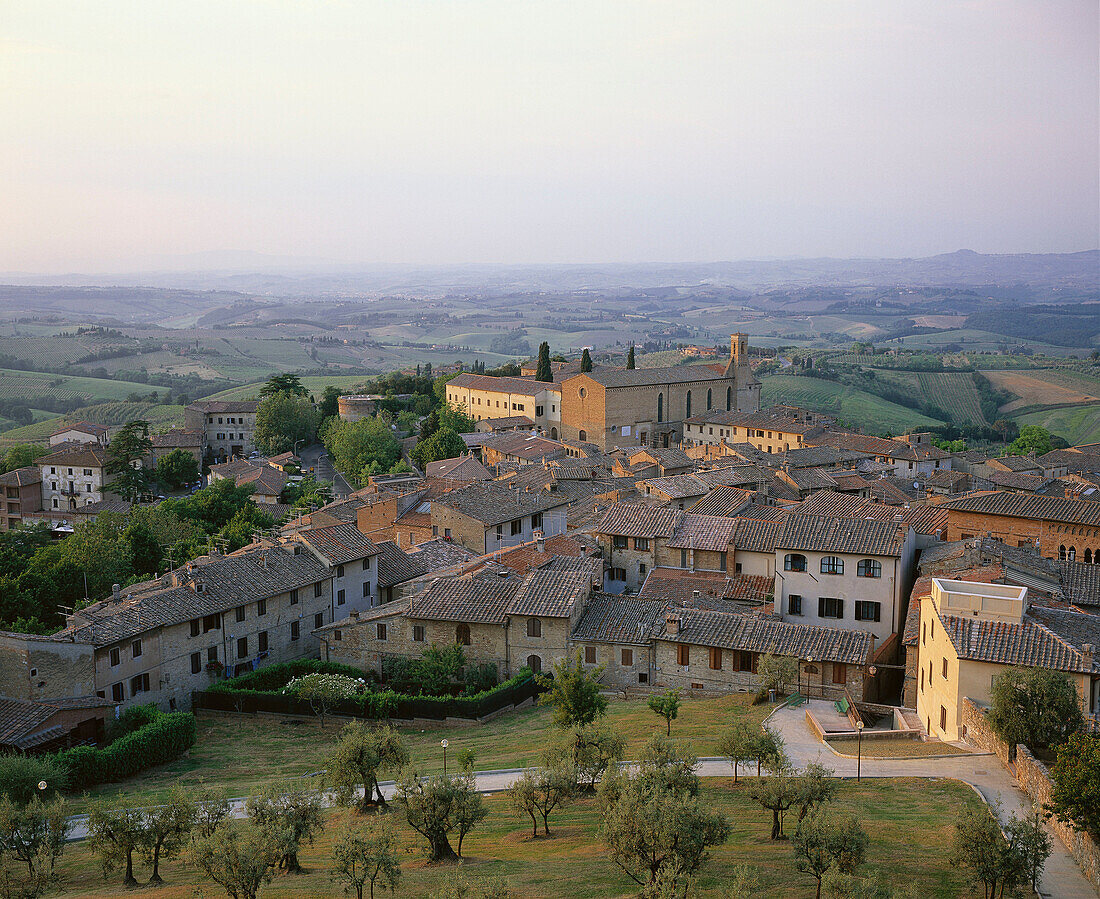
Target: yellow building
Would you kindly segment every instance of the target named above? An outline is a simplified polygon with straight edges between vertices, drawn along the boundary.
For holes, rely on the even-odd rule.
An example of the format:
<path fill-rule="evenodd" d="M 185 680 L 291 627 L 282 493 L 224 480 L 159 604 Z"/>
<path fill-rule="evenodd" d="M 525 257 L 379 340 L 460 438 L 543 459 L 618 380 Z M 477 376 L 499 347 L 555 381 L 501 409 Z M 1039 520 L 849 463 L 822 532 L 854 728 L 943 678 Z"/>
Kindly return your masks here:
<path fill-rule="evenodd" d="M 951 742 L 966 737 L 961 724 L 961 706 L 964 696 L 981 703 L 989 703 L 993 681 L 1009 667 L 1038 667 L 1063 671 L 1076 683 L 1085 714 L 1100 714 L 1100 672 L 1095 649 L 1100 640 L 1100 617 L 1076 611 L 1029 605 L 1027 587 L 932 578 L 930 594 L 920 598 L 920 627 L 918 636 L 917 711 L 930 736 Z"/>

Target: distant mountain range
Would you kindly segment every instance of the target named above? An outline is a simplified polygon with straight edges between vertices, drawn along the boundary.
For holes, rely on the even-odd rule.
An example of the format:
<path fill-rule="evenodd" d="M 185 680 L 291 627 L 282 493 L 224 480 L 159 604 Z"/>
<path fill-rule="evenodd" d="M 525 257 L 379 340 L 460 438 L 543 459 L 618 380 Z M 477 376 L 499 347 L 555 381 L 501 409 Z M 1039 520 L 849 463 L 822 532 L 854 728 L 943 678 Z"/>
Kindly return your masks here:
<path fill-rule="evenodd" d="M 461 266 L 339 265 L 318 260 L 297 260 L 246 252 L 206 253 L 159 259 L 148 270 L 110 274 L 39 275 L 23 273 L 0 273 L 0 284 L 25 285 L 149 287 L 195 290 L 226 290 L 265 296 L 403 295 L 424 296 L 470 293 L 486 294 L 526 292 L 614 292 L 656 287 L 693 288 L 728 288 L 745 291 L 790 287 L 975 287 L 994 284 L 1016 284 L 1057 288 L 1100 289 L 1100 249 L 1066 254 L 1023 254 L 991 255 L 961 250 L 924 258 L 878 259 L 776 259 L 688 264 L 470 265 Z"/>

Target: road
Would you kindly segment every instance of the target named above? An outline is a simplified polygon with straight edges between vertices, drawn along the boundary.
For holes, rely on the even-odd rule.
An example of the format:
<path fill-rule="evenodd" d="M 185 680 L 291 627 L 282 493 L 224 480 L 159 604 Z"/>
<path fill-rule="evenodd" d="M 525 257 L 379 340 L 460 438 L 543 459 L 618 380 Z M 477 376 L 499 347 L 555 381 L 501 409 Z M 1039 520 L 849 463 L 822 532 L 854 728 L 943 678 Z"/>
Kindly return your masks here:
<path fill-rule="evenodd" d="M 334 490 L 335 498 L 349 495 L 354 489 L 340 472 L 336 470 L 331 458 L 322 444 L 318 443 L 302 449 L 299 454 L 304 474 L 309 474 L 311 467 L 313 476 L 319 481 L 332 481 Z"/>

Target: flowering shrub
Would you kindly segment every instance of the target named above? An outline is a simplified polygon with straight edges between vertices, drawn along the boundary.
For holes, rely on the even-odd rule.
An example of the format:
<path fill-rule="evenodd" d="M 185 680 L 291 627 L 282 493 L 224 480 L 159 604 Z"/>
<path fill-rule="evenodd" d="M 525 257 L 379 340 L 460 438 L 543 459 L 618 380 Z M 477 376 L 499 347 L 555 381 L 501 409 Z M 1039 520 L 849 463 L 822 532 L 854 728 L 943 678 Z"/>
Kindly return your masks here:
<path fill-rule="evenodd" d="M 293 678 L 280 692 L 285 695 L 290 695 L 309 700 L 321 698 L 331 701 L 350 699 L 367 692 L 368 687 L 365 679 L 330 673 L 313 673 Z"/>

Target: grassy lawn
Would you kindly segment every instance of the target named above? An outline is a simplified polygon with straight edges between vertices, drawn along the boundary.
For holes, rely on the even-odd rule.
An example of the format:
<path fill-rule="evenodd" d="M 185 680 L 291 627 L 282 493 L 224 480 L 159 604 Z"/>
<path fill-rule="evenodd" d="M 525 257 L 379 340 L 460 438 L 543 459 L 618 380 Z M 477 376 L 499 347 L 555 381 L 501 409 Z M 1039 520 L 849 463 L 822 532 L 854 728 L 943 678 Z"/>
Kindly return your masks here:
<path fill-rule="evenodd" d="M 529 821 L 512 810 L 505 796 L 489 798 L 490 816 L 465 839 L 462 873 L 472 879 L 488 876 L 505 878 L 516 897 L 628 897 L 638 895 L 634 883 L 610 862 L 599 834 L 598 812 L 594 798 L 580 800 L 551 817 L 551 836 L 531 840 Z M 834 807 L 839 813 L 856 812 L 870 836 L 866 868 L 884 871 L 892 886 L 909 888 L 912 896 L 943 897 L 978 895 L 970 892 L 964 874 L 949 862 L 952 823 L 963 806 L 977 802 L 971 790 L 958 782 L 915 779 L 841 784 Z M 699 879 L 700 896 L 717 898 L 734 865 L 748 864 L 762 880 L 759 897 L 814 897 L 814 879 L 797 871 L 789 843 L 769 841 L 770 814 L 746 798 L 743 785 L 734 786 L 730 778 L 704 779 L 701 798 L 720 809 L 733 824 L 730 840 L 714 850 Z M 307 874 L 278 877 L 262 891 L 265 898 L 339 895 L 339 888 L 328 879 L 332 835 L 348 824 L 343 812 L 332 812 L 327 831 L 300 855 Z M 454 866 L 427 866 L 421 840 L 405 823 L 400 809 L 389 812 L 400 841 L 403 878 L 396 896 L 433 896 L 437 885 L 454 875 Z M 97 862 L 83 843 L 70 846 L 61 861 L 67 896 L 98 897 L 129 895 L 117 871 L 104 882 Z M 223 894 L 193 870 L 173 861 L 161 865 L 166 885 L 142 890 L 143 894 L 172 899 L 202 895 L 211 897 Z M 142 882 L 148 878 L 148 867 L 138 866 L 137 875 Z"/>
<path fill-rule="evenodd" d="M 966 750 L 947 743 L 935 742 L 925 742 L 913 739 L 877 740 L 865 737 L 862 741 L 860 752 L 863 758 L 915 758 L 971 754 Z M 841 737 L 827 739 L 828 745 L 840 754 L 854 758 L 857 754 L 857 742 L 855 738 Z"/>
<path fill-rule="evenodd" d="M 305 775 L 323 770 L 344 722 L 329 718 L 323 730 L 316 721 L 201 713 L 198 718 L 198 742 L 187 756 L 123 782 L 103 785 L 96 791 L 111 794 L 124 790 L 128 802 L 138 805 L 157 802 L 176 781 L 195 785 L 201 781 L 226 787 L 234 797 L 246 795 L 273 778 Z M 534 707 L 506 714 L 487 723 L 454 727 L 402 728 L 412 759 L 425 774 L 442 771 L 441 739 L 448 738 L 450 761 L 466 746 L 475 752 L 475 767 L 480 770 L 537 765 L 543 750 L 556 736 L 549 707 Z M 715 755 L 715 744 L 723 730 L 735 717 L 760 722 L 770 709 L 767 705 L 751 706 L 749 693 L 709 699 L 684 698 L 678 719 L 673 724 L 673 736 L 687 742 L 698 756 Z M 635 758 L 653 732 L 664 729 L 664 721 L 648 709 L 645 700 L 611 700 L 607 720 L 627 741 L 627 758 Z"/>

